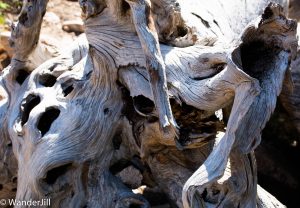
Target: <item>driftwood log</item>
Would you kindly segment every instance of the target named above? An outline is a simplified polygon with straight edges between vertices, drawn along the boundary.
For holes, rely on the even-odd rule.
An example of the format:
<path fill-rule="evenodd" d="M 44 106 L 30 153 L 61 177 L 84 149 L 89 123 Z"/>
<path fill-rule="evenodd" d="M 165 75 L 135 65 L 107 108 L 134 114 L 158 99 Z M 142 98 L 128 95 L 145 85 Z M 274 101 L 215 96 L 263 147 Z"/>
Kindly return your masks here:
<path fill-rule="evenodd" d="M 283 86 L 287 89 L 291 88 L 290 64 L 297 56 L 297 22 L 286 18 L 287 2 L 283 0 L 272 3 L 266 0 L 227 1 L 215 0 L 189 0 L 185 1 L 175 0 L 80 0 L 86 32 L 71 46 L 65 45 L 66 50 L 52 53 L 40 49 L 39 35 L 43 16 L 46 12 L 47 0 L 25 0 L 18 22 L 13 25 L 10 43 L 14 50 L 11 64 L 2 73 L 0 79 L 0 199 L 33 200 L 51 199 L 51 207 L 149 207 L 158 205 L 161 197 L 172 207 L 285 207 L 276 198 L 257 185 L 257 172 L 254 150 L 261 142 L 261 133 L 274 110 L 279 95 Z"/>

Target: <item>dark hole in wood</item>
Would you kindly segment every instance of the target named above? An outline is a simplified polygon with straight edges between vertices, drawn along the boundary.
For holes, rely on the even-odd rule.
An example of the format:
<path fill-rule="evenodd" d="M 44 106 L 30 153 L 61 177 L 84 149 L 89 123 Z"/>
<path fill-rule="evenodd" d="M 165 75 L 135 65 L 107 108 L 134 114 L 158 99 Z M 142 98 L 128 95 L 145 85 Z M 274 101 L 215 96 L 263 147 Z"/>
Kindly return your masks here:
<path fill-rule="evenodd" d="M 207 136 L 203 140 L 203 144 L 215 138 L 218 131 L 222 131 L 225 125 L 213 114 L 208 113 L 202 110 L 197 109 L 192 106 L 185 104 L 187 103 L 178 104 L 174 99 L 170 99 L 171 108 L 175 119 L 180 128 L 180 136 L 177 141 L 181 146 L 185 146 L 194 139 L 190 138 L 190 134 L 199 135 L 206 132 Z"/>
<path fill-rule="evenodd" d="M 267 8 L 265 9 L 263 14 L 262 15 L 262 19 L 265 19 L 263 20 L 271 18 L 273 16 L 273 12 L 271 8 L 272 7 L 267 6 L 269 7 L 265 7 Z"/>
<path fill-rule="evenodd" d="M 139 113 L 138 115 L 134 109 L 132 96 L 131 98 L 130 93 L 128 89 L 127 89 L 119 83 L 117 84 L 120 85 L 120 89 L 122 93 L 122 97 L 124 102 L 124 105 L 122 110 L 122 114 L 126 116 L 130 122 L 131 123 L 135 122 L 140 117 Z"/>
<path fill-rule="evenodd" d="M 117 83 L 120 87 L 120 89 L 122 93 L 123 104 L 122 115 L 127 117 L 126 118 L 130 121 L 129 122 L 132 126 L 132 127 L 134 134 L 134 138 L 137 145 L 140 146 L 141 144 L 139 136 L 141 132 L 142 132 L 144 127 L 142 122 L 140 122 L 149 118 L 144 116 L 143 116 L 139 113 L 137 113 L 136 109 L 137 109 L 135 105 L 134 107 L 132 96 L 131 98 L 130 93 L 126 87 L 122 86 L 122 84 L 121 83 Z M 152 103 L 153 105 L 154 107 L 154 103 Z M 152 117 L 152 114 L 151 116 L 148 117 Z"/>
<path fill-rule="evenodd" d="M 72 164 L 70 163 L 68 164 L 66 164 L 52 169 L 48 171 L 44 180 L 48 185 L 52 185 L 56 182 L 59 177 L 64 175 L 69 170 L 72 168 Z"/>
<path fill-rule="evenodd" d="M 218 195 L 220 192 L 220 190 L 214 189 L 212 191 L 213 196 L 214 195 Z"/>
<path fill-rule="evenodd" d="M 25 100 L 22 104 L 21 109 L 21 125 L 23 126 L 28 120 L 30 113 L 34 107 L 38 105 L 40 102 L 40 98 L 39 96 L 30 94 L 30 95 L 27 96 Z"/>
<path fill-rule="evenodd" d="M 0 185 L 0 190 L 4 189 L 3 188 L 3 185 L 1 183 Z"/>
<path fill-rule="evenodd" d="M 158 120 L 158 117 L 154 116 L 151 116 L 147 117 L 148 124 L 149 123 L 153 123 L 158 122 L 159 118 Z"/>
<path fill-rule="evenodd" d="M 17 72 L 16 80 L 18 84 L 22 85 L 26 79 L 29 75 L 29 72 L 25 71 L 27 70 L 21 69 Z"/>
<path fill-rule="evenodd" d="M 142 113 L 147 114 L 151 113 L 154 110 L 155 106 L 153 102 L 154 101 L 152 101 L 144 96 L 142 95 L 138 95 L 140 96 L 133 97 L 133 103 L 136 109 Z"/>
<path fill-rule="evenodd" d="M 140 157 L 138 155 L 134 155 L 136 156 L 133 156 L 131 160 L 131 164 L 142 173 L 146 170 L 146 168 Z"/>
<path fill-rule="evenodd" d="M 179 26 L 177 28 L 178 36 L 180 37 L 184 37 L 186 34 L 187 36 L 188 30 L 186 27 Z"/>
<path fill-rule="evenodd" d="M 104 110 L 104 114 L 107 115 L 109 112 L 109 108 L 105 108 Z"/>
<path fill-rule="evenodd" d="M 69 86 L 64 89 L 63 90 L 64 97 L 65 97 L 73 91 L 74 89 L 73 85 L 71 85 Z"/>
<path fill-rule="evenodd" d="M 41 131 L 42 136 L 44 136 L 49 130 L 52 124 L 58 117 L 61 111 L 55 108 L 50 108 L 46 110 L 47 111 L 43 113 L 38 122 L 37 128 Z"/>
<path fill-rule="evenodd" d="M 256 78 L 259 80 L 263 79 L 263 75 L 269 72 L 264 69 L 267 69 L 269 64 L 270 65 L 274 63 L 274 61 L 276 53 L 276 49 L 272 46 L 274 48 L 270 48 L 265 42 L 259 40 L 257 41 L 253 41 L 248 43 L 242 44 L 240 48 L 243 71 L 250 75 L 251 76 Z"/>
<path fill-rule="evenodd" d="M 122 7 L 121 5 L 122 10 L 122 13 L 123 15 L 127 13 L 126 12 L 130 9 L 130 5 L 125 1 L 122 1 Z"/>
<path fill-rule="evenodd" d="M 19 18 L 19 22 L 24 25 L 25 25 L 26 21 L 27 23 L 28 18 L 27 13 L 24 13 L 20 15 Z"/>
<path fill-rule="evenodd" d="M 202 80 L 210 78 L 221 72 L 227 65 L 226 63 L 217 63 L 211 66 L 210 67 L 211 72 L 207 76 L 203 76 L 203 75 L 198 77 L 194 77 L 191 79 L 199 81 Z"/>
<path fill-rule="evenodd" d="M 50 74 L 42 74 L 44 75 L 40 75 L 39 79 L 39 83 L 44 86 L 47 87 L 52 87 L 56 82 L 56 77 Z"/>
<path fill-rule="evenodd" d="M 14 188 L 10 191 L 14 192 L 17 192 L 17 188 Z"/>
<path fill-rule="evenodd" d="M 7 146 L 7 147 L 11 148 L 12 147 L 12 143 L 8 143 Z"/>
<path fill-rule="evenodd" d="M 103 0 L 98 1 L 100 0 L 98 0 L 96 4 L 97 7 L 95 15 L 100 14 L 107 6 L 105 1 Z"/>
<path fill-rule="evenodd" d="M 112 143 L 113 141 L 113 146 L 115 150 L 119 150 L 122 143 L 122 138 L 120 134 L 116 134 L 113 138 Z"/>
<path fill-rule="evenodd" d="M 143 195 L 150 204 L 152 208 L 152 206 L 168 205 L 169 201 L 167 195 L 162 192 L 156 192 L 150 189 L 146 188 L 143 193 Z M 168 207 L 177 207 L 174 203 L 174 206 L 165 206 Z"/>
<path fill-rule="evenodd" d="M 129 161 L 125 159 L 122 159 L 120 160 L 111 166 L 110 169 L 109 169 L 112 174 L 115 175 L 120 172 L 124 169 L 130 166 L 131 165 L 130 161 Z"/>
<path fill-rule="evenodd" d="M 207 189 L 205 189 L 202 194 L 202 198 L 205 200 L 206 199 L 208 194 Z"/>
<path fill-rule="evenodd" d="M 212 188 L 212 190 L 208 191 L 206 188 L 202 194 L 202 197 L 205 202 L 208 202 L 214 204 L 218 203 L 220 191 L 216 189 Z"/>
<path fill-rule="evenodd" d="M 12 182 L 14 183 L 17 183 L 18 178 L 15 176 L 12 178 Z"/>

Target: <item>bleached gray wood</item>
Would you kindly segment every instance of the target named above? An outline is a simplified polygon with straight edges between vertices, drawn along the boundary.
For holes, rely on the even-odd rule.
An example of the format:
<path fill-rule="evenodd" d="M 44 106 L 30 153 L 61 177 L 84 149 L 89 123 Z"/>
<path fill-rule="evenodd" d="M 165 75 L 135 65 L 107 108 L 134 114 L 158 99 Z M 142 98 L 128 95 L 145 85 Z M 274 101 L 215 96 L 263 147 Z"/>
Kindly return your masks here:
<path fill-rule="evenodd" d="M 150 2 L 140 1 L 120 1 L 88 0 L 80 1 L 85 18 L 86 35 L 82 36 L 57 57 L 42 63 L 44 59 L 36 59 L 33 52 L 36 46 L 31 42 L 15 45 L 20 48 L 19 53 L 15 52 L 15 60 L 1 75 L 1 131 L 0 154 L 9 158 L 0 164 L 9 164 L 0 172 L 6 187 L 0 194 L 7 198 L 15 196 L 6 190 L 16 185 L 16 180 L 10 185 L 9 178 L 18 175 L 16 198 L 20 200 L 51 198 L 52 207 L 151 207 L 145 196 L 134 193 L 129 185 L 116 176 L 124 167 L 130 165 L 140 171 L 145 185 L 156 188 L 165 194 L 173 207 L 285 207 L 257 185 L 256 166 L 253 151 L 260 141 L 261 132 L 273 111 L 291 60 L 295 55 L 297 45 L 295 22 L 286 18 L 283 8 L 276 4 L 268 4 L 265 0 L 249 1 L 194 1 L 184 2 L 155 0 Z M 38 41 L 41 18 L 47 1 L 29 1 L 22 14 L 30 14 L 29 5 L 38 8 L 36 19 L 28 18 L 35 32 L 35 41 Z M 19 60 L 26 66 L 31 57 L 39 64 L 22 83 L 16 84 L 16 74 Z M 164 139 L 166 134 L 160 127 L 162 123 L 161 115 L 166 115 L 174 127 L 173 115 L 180 128 L 179 138 Z M 158 62 L 160 82 L 152 82 L 148 61 Z M 228 123 L 221 122 L 215 115 L 221 116 L 221 109 L 232 106 Z M 15 41 L 28 38 L 28 31 L 12 37 Z M 172 113 L 168 103 L 166 84 L 171 101 Z M 147 18 L 153 17 L 153 22 L 150 26 Z M 158 106 L 165 106 L 165 112 Z M 151 14 L 145 9 L 152 9 Z"/>
<path fill-rule="evenodd" d="M 161 127 L 164 133 L 166 138 L 170 139 L 174 139 L 177 133 L 177 125 L 172 113 L 169 98 L 166 77 L 165 66 L 160 50 L 158 36 L 155 26 L 151 11 L 151 1 L 147 0 L 129 0 L 125 1 L 130 5 L 132 16 L 136 31 L 138 35 L 145 57 L 146 67 L 149 74 L 149 80 L 151 84 L 152 93 L 154 98 L 156 108 L 158 112 Z"/>

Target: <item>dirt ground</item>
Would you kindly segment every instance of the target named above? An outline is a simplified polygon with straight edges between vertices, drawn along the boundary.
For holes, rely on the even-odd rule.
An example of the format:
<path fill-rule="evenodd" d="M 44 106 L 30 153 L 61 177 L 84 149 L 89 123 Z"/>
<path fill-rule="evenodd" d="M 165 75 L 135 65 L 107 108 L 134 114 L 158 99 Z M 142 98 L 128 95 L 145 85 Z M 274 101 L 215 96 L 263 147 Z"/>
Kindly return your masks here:
<path fill-rule="evenodd" d="M 41 33 L 41 40 L 44 40 L 51 45 L 59 46 L 62 50 L 73 41 L 79 33 L 69 32 L 64 31 L 62 26 L 71 21 L 82 24 L 81 13 L 81 9 L 79 5 L 78 1 L 61 0 L 50 0 L 47 6 L 47 11 L 44 17 Z M 4 2 L 11 6 L 1 13 L 4 15 L 5 20 L 5 24 L 0 24 L 0 70 L 6 67 L 10 62 L 10 58 L 12 54 L 12 51 L 9 46 L 8 40 L 10 36 L 10 26 L 13 22 L 17 21 L 18 15 L 21 9 L 22 0 L 0 0 L 0 2 Z"/>
<path fill-rule="evenodd" d="M 81 21 L 81 10 L 77 1 L 57 0 L 50 0 L 47 7 L 47 11 L 45 15 L 42 27 L 42 31 L 41 34 L 53 37 L 58 40 L 64 39 L 64 41 L 69 41 L 74 39 L 76 35 L 73 33 L 69 33 L 65 32 L 62 30 L 62 26 L 65 21 L 76 20 Z"/>
<path fill-rule="evenodd" d="M 41 35 L 45 37 L 53 39 L 53 41 L 58 40 L 67 44 L 75 39 L 76 36 L 74 32 L 69 33 L 64 31 L 62 28 L 63 24 L 67 21 L 73 20 L 81 22 L 81 10 L 78 1 L 58 0 L 50 0 L 47 7 L 47 11 L 44 17 L 44 20 L 42 26 Z M 14 5 L 12 5 L 8 11 L 4 12 L 5 19 L 6 21 L 5 25 L 1 25 L 0 28 L 1 33 L 5 32 L 10 30 L 10 26 L 12 22 L 17 20 L 19 8 Z M 3 2 L 11 4 L 11 0 L 7 0 Z"/>

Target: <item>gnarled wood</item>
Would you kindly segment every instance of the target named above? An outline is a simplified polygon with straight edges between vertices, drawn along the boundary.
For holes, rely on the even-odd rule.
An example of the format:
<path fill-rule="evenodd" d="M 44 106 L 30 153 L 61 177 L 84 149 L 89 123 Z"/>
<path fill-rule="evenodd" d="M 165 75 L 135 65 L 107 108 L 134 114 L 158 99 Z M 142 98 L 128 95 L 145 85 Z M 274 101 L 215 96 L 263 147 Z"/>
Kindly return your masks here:
<path fill-rule="evenodd" d="M 283 7 L 263 0 L 259 0 L 254 4 L 249 1 L 224 3 L 218 0 L 197 2 L 189 0 L 190 5 L 180 1 L 122 1 L 89 0 L 80 2 L 85 18 L 86 35 L 81 36 L 67 51 L 61 52 L 59 56 L 45 62 L 41 59 L 36 62 L 39 66 L 35 69 L 24 70 L 30 75 L 17 84 L 16 73 L 23 67 L 28 66 L 28 61 L 34 54 L 39 37 L 40 26 L 47 1 L 26 1 L 19 22 L 12 35 L 12 40 L 16 45 L 12 64 L 1 75 L 1 131 L 0 154 L 11 158 L 0 163 L 8 165 L 0 173 L 4 176 L 5 190 L 12 188 L 9 179 L 17 174 L 18 179 L 16 199 L 23 200 L 51 198 L 51 207 L 150 207 L 153 203 L 146 194 L 139 194 L 120 173 L 129 166 L 142 176 L 141 184 L 160 191 L 166 195 L 171 205 L 177 207 L 284 207 L 281 203 L 257 185 L 256 164 L 253 151 L 260 142 L 261 132 L 273 111 L 284 80 L 287 76 L 290 62 L 295 55 L 297 45 L 296 36 L 296 23 L 286 18 Z M 171 131 L 171 138 L 175 133 L 176 122 L 180 130 L 176 139 L 163 139 L 166 135 L 164 127 Z M 232 108 L 227 122 L 221 119 L 224 108 Z M 15 194 L 0 191 L 0 197 L 11 198 Z M 34 41 L 27 42 L 30 32 L 34 34 Z M 231 13 L 246 7 L 245 13 Z M 219 11 L 224 11 L 224 16 L 218 16 Z M 235 18 L 245 17 L 242 22 Z M 35 20 L 31 11 L 37 14 Z M 16 160 L 12 157 L 12 147 Z"/>

